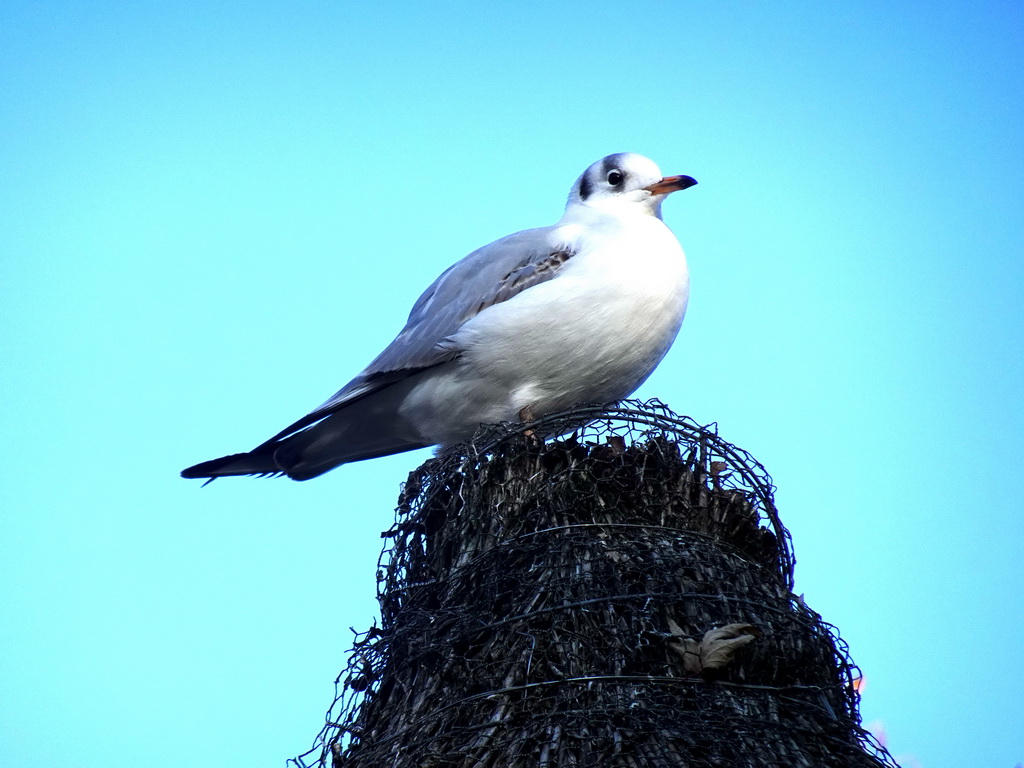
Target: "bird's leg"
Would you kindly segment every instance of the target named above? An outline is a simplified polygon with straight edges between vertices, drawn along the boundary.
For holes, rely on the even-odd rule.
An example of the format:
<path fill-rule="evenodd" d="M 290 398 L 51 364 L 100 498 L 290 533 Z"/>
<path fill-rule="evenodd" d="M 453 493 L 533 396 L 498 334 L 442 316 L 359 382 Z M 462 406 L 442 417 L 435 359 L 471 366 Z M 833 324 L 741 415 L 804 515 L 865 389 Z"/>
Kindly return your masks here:
<path fill-rule="evenodd" d="M 536 417 L 532 405 L 528 404 L 519 410 L 518 417 L 521 423 L 525 424 L 529 424 L 536 421 Z M 542 442 L 534 431 L 528 428 L 524 430 L 523 435 L 531 446 L 535 447 Z"/>

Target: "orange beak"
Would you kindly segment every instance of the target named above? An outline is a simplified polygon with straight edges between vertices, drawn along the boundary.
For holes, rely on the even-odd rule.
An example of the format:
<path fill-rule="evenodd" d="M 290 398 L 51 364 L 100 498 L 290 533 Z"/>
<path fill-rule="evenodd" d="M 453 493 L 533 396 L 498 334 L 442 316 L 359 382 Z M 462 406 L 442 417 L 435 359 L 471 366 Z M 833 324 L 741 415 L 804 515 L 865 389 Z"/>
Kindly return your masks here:
<path fill-rule="evenodd" d="M 661 180 L 645 188 L 654 195 L 665 195 L 675 191 L 683 190 L 697 184 L 696 180 L 689 176 L 683 175 L 663 177 Z"/>

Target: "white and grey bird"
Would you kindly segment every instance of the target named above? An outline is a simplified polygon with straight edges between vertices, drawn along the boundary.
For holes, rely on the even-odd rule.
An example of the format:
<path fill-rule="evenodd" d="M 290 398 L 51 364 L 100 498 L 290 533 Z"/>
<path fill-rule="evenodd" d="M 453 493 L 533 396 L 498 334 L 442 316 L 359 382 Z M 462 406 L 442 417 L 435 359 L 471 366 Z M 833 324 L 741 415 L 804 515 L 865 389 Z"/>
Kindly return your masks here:
<path fill-rule="evenodd" d="M 667 195 L 697 183 L 686 175 L 663 177 L 655 162 L 634 153 L 609 155 L 590 166 L 572 186 L 563 216 L 555 225 L 517 232 L 476 250 L 442 273 L 414 304 L 406 324 L 392 343 L 366 368 L 325 403 L 251 451 L 200 463 L 181 472 L 185 478 L 280 474 L 304 481 L 343 464 L 433 445 L 446 447 L 470 438 L 482 424 L 530 420 L 583 403 L 611 403 L 630 395 L 652 372 L 673 343 L 686 311 L 689 289 L 688 268 L 680 244 L 661 219 L 661 204 Z"/>

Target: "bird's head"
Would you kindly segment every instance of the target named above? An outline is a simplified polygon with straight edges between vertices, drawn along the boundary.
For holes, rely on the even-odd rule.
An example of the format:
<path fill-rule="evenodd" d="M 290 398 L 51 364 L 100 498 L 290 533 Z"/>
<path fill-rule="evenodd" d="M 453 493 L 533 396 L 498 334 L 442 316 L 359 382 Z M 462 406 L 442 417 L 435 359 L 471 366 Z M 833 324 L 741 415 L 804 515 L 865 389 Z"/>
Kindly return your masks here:
<path fill-rule="evenodd" d="M 664 177 L 656 164 L 644 156 L 633 153 L 616 153 L 608 156 L 592 164 L 577 180 L 571 189 L 567 203 L 567 208 L 578 205 L 614 212 L 637 210 L 660 218 L 661 203 L 667 195 L 674 191 L 685 189 L 698 183 L 691 177 L 683 175 Z"/>

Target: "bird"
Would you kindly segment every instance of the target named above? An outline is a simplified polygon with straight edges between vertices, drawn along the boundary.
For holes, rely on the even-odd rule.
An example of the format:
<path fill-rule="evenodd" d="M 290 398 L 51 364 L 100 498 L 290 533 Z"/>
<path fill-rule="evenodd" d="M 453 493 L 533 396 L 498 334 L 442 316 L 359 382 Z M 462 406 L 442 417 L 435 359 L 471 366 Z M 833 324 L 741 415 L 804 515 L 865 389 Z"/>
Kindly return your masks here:
<path fill-rule="evenodd" d="M 214 478 L 239 475 L 282 476 L 305 481 L 344 464 L 436 445 L 440 452 L 471 438 L 482 425 L 531 421 L 582 403 L 612 403 L 627 397 L 646 380 L 671 347 L 683 322 L 689 296 L 689 274 L 683 249 L 660 215 L 667 195 L 698 183 L 687 175 L 663 176 L 655 162 L 636 153 L 614 153 L 592 163 L 572 185 L 562 217 L 554 225 L 520 231 L 477 249 L 443 272 L 417 300 L 399 334 L 367 367 L 327 401 L 252 450 L 199 463 L 180 472 L 184 478 Z"/>

